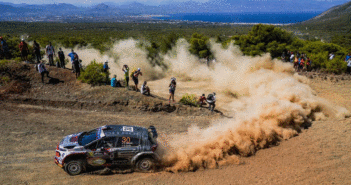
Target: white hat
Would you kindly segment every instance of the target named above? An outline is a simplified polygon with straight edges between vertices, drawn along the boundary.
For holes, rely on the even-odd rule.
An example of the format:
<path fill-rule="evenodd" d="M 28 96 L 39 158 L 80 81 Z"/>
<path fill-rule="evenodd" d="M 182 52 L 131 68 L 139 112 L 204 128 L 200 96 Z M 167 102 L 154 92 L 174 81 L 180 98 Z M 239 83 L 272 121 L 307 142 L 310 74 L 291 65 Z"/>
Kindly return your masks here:
<path fill-rule="evenodd" d="M 139 71 L 142 69 L 138 68 L 138 72 Z"/>

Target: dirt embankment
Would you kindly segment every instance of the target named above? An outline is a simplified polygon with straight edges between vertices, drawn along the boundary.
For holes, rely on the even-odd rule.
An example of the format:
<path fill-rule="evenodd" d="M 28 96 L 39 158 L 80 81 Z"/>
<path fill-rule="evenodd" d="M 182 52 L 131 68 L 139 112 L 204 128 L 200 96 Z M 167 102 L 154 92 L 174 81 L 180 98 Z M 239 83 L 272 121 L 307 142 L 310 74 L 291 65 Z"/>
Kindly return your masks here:
<path fill-rule="evenodd" d="M 41 82 L 41 76 L 35 68 L 33 64 L 16 63 L 12 63 L 5 66 L 1 76 L 8 79 L 0 89 L 0 97 L 4 102 L 13 103 L 46 106 L 74 109 L 94 110 L 118 112 L 131 112 L 135 111 L 156 112 L 161 112 L 174 113 L 184 115 L 203 115 L 209 113 L 208 109 L 192 107 L 176 103 L 169 104 L 168 100 L 156 95 L 146 96 L 142 95 L 138 92 L 132 91 L 125 88 L 113 88 L 108 85 L 91 87 L 90 85 L 80 83 L 70 69 L 64 69 L 47 66 L 49 73 L 49 78 L 44 77 L 44 83 Z M 218 115 L 222 114 L 217 110 Z"/>

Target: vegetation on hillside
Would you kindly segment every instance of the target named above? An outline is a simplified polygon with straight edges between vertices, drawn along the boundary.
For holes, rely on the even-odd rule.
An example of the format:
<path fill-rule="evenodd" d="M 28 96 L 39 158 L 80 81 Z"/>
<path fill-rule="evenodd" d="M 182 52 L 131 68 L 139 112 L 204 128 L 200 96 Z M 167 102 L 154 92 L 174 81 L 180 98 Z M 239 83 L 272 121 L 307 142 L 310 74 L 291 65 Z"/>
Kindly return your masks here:
<path fill-rule="evenodd" d="M 209 39 L 214 38 L 216 42 L 221 43 L 224 47 L 231 43 L 238 45 L 244 55 L 255 56 L 269 52 L 273 58 L 280 58 L 281 54 L 290 51 L 304 53 L 312 59 L 312 68 L 335 73 L 341 73 L 345 71 L 346 64 L 343 60 L 348 51 L 351 41 L 351 35 L 347 36 L 334 36 L 332 42 L 328 43 L 315 39 L 302 39 L 278 26 L 260 24 L 253 26 L 215 26 L 208 24 L 191 25 L 183 24 L 176 25 L 166 24 L 108 23 L 71 23 L 67 24 L 57 23 L 23 23 L 1 22 L 2 29 L 0 35 L 2 35 L 9 45 L 11 53 L 11 57 L 19 59 L 20 53 L 18 47 L 21 38 L 25 38 L 28 41 L 36 40 L 42 48 L 50 41 L 55 45 L 61 45 L 69 48 L 86 46 L 90 45 L 101 52 L 107 51 L 117 41 L 121 39 L 133 38 L 141 41 L 139 47 L 145 48 L 148 53 L 148 60 L 153 65 L 161 66 L 164 70 L 168 67 L 163 63 L 161 55 L 166 53 L 174 46 L 179 38 L 184 38 L 190 43 L 189 51 L 200 58 L 213 58 L 210 48 Z M 81 80 L 93 84 L 98 84 L 106 80 L 101 77 L 104 74 L 97 75 L 98 81 L 90 81 L 85 77 L 92 76 L 88 67 L 86 73 L 82 72 Z M 328 60 L 328 55 L 333 52 L 336 57 L 332 60 Z M 93 69 L 103 67 L 93 62 L 91 65 Z M 29 59 L 33 58 L 31 51 Z M 31 46 L 28 50 L 32 51 Z"/>

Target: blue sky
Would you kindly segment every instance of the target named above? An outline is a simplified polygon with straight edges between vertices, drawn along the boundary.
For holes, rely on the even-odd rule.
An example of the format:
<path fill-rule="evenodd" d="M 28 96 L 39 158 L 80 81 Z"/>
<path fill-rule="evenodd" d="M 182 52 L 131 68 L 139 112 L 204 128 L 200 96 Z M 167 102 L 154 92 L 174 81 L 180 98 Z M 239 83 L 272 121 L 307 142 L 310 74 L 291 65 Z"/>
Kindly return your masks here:
<path fill-rule="evenodd" d="M 104 2 L 111 2 L 119 4 L 123 4 L 127 2 L 135 1 L 141 3 L 151 5 L 167 4 L 170 2 L 179 2 L 190 1 L 188 0 L 0 0 L 0 2 L 7 2 L 17 4 L 23 3 L 30 4 L 44 4 L 63 3 L 67 3 L 77 5 L 85 5 L 98 4 Z M 349 1 L 350 0 L 305 0 L 308 1 L 318 1 L 322 3 L 326 1 L 331 2 L 333 1 L 342 4 Z M 270 2 L 268 1 L 279 1 L 277 0 L 246 0 L 249 1 L 264 1 L 268 3 Z M 210 0 L 193 0 L 191 1 L 202 2 L 206 2 Z M 295 1 L 293 0 L 279 0 L 282 1 Z M 230 0 L 233 1 L 243 1 L 241 0 Z"/>

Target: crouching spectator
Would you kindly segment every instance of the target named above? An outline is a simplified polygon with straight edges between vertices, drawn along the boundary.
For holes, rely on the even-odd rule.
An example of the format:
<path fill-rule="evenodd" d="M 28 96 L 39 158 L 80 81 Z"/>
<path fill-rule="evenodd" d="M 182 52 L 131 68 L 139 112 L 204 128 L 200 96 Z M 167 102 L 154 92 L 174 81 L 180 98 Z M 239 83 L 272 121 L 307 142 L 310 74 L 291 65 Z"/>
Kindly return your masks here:
<path fill-rule="evenodd" d="M 206 105 L 206 99 L 205 94 L 202 94 L 202 96 L 200 96 L 199 100 L 198 104 L 199 102 L 200 108 L 202 105 Z"/>
<path fill-rule="evenodd" d="M 44 62 L 40 62 L 38 66 L 38 70 L 41 75 L 43 85 L 44 83 L 44 76 L 46 73 L 46 75 L 49 79 L 49 73 L 46 69 L 44 64 L 42 63 Z"/>
<path fill-rule="evenodd" d="M 117 77 L 115 74 L 114 76 L 111 80 L 111 87 L 121 87 L 121 85 L 119 81 L 118 82 Z"/>
<path fill-rule="evenodd" d="M 147 85 L 147 83 L 145 80 L 143 84 L 141 87 L 141 93 L 144 95 L 150 95 L 150 89 Z"/>

